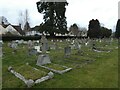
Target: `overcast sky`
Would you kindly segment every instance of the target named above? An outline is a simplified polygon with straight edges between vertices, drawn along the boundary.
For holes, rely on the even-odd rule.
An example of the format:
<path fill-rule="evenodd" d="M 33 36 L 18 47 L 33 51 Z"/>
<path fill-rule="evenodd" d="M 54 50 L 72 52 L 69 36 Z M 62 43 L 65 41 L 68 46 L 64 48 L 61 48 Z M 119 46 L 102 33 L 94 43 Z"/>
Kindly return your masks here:
<path fill-rule="evenodd" d="M 118 17 L 118 1 L 120 0 L 67 0 L 68 4 L 69 3 L 66 7 L 67 8 L 66 13 L 68 28 L 71 24 L 76 23 L 79 25 L 79 26 L 88 28 L 89 21 L 92 19 L 97 19 L 101 22 L 99 23 L 103 23 L 105 27 L 112 29 L 116 24 Z M 36 2 L 40 0 L 0 0 L 0 16 L 5 16 L 10 23 L 13 24 L 17 24 L 19 23 L 20 13 L 25 11 L 25 9 L 28 9 L 29 15 L 29 20 L 31 27 L 38 25 L 42 22 L 43 22 L 43 15 L 39 13 L 38 13 L 37 9 Z"/>

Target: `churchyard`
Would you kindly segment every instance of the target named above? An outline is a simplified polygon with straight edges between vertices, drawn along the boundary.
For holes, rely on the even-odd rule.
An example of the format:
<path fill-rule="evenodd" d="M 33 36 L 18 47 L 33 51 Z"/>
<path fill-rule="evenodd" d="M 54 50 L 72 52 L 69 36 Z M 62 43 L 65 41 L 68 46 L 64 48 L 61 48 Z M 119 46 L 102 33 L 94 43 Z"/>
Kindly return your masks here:
<path fill-rule="evenodd" d="M 118 40 L 116 39 L 74 39 L 46 39 L 44 36 L 43 39 L 39 40 L 32 40 L 27 41 L 21 40 L 9 41 L 3 42 L 2 51 L 3 55 L 2 56 L 2 88 L 117 88 L 118 86 Z"/>

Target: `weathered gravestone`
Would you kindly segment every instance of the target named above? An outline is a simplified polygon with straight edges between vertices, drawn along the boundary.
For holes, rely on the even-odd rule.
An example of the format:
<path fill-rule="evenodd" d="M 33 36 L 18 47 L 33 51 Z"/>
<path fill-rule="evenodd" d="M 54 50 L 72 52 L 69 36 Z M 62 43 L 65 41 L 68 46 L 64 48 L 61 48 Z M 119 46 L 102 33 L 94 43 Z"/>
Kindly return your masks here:
<path fill-rule="evenodd" d="M 13 41 L 11 44 L 11 48 L 13 49 L 13 53 L 16 53 L 17 51 L 18 44 L 17 43 Z"/>
<path fill-rule="evenodd" d="M 36 65 L 40 66 L 46 64 L 51 63 L 49 56 L 49 55 L 46 54 L 46 52 L 48 49 L 48 42 L 45 36 L 43 35 L 41 39 L 42 47 L 42 55 L 39 55 L 37 61 Z"/>
<path fill-rule="evenodd" d="M 29 55 L 36 55 L 37 54 L 37 50 L 33 48 L 29 51 Z"/>
<path fill-rule="evenodd" d="M 31 40 L 29 40 L 28 43 L 28 47 L 30 50 L 33 46 L 33 44 Z"/>
<path fill-rule="evenodd" d="M 77 38 L 75 41 L 75 49 L 79 49 L 77 50 L 81 49 L 81 45 L 79 43 Z"/>
<path fill-rule="evenodd" d="M 48 42 L 45 36 L 43 34 L 41 39 L 42 47 L 42 53 L 47 53 L 45 52 L 49 49 L 48 45 Z"/>
<path fill-rule="evenodd" d="M 71 47 L 68 46 L 64 48 L 64 50 L 65 56 L 69 56 L 71 53 Z"/>
<path fill-rule="evenodd" d="M 33 43 L 30 39 L 27 44 L 28 44 L 28 54 L 31 55 L 36 55 L 37 54 L 37 50 L 33 48 L 35 47 L 32 47 L 35 45 Z"/>
<path fill-rule="evenodd" d="M 43 65 L 51 63 L 49 56 L 46 54 L 42 55 L 39 55 L 38 58 L 36 65 L 40 66 Z"/>

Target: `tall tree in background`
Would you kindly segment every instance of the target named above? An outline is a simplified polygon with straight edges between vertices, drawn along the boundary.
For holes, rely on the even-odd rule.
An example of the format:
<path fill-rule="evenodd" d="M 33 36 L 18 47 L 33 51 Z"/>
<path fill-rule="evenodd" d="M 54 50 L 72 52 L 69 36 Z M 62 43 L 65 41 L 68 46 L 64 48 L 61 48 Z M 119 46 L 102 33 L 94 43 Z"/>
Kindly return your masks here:
<path fill-rule="evenodd" d="M 49 35 L 54 35 L 54 32 L 61 33 L 66 33 L 67 31 L 67 24 L 65 14 L 66 10 L 65 6 L 69 4 L 66 2 L 46 2 L 40 1 L 36 3 L 37 5 L 38 12 L 44 14 L 44 18 L 43 16 L 44 21 L 43 28 L 45 31 L 45 32 L 49 32 L 51 34 Z"/>
<path fill-rule="evenodd" d="M 120 36 L 120 19 L 118 19 L 116 27 L 115 36 L 117 38 L 119 38 Z"/>
<path fill-rule="evenodd" d="M 97 19 L 95 20 L 93 19 L 89 21 L 88 31 L 87 36 L 91 38 L 99 38 L 100 36 L 100 24 L 98 20 Z"/>

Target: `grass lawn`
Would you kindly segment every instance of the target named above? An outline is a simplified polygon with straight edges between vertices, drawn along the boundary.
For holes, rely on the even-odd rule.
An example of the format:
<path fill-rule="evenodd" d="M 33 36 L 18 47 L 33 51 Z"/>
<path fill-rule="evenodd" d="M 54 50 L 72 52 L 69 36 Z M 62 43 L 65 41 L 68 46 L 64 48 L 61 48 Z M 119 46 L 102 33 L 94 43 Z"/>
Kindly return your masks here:
<path fill-rule="evenodd" d="M 48 64 L 44 65 L 44 66 L 57 70 L 61 70 L 59 71 L 64 70 L 67 68 L 65 68 L 60 65 L 51 63 L 52 64 Z"/>
<path fill-rule="evenodd" d="M 69 72 L 65 73 L 62 75 L 55 74 L 54 78 L 50 80 L 43 82 L 32 87 L 35 88 L 118 88 L 118 49 L 114 49 L 118 46 L 117 40 L 115 40 L 109 45 L 108 43 L 108 46 L 103 46 L 105 45 L 104 43 L 106 42 L 98 43 L 100 42 L 96 42 L 98 47 L 103 47 L 108 50 L 112 50 L 111 51 L 110 53 L 104 52 L 96 52 L 92 51 L 89 45 L 87 46 L 82 46 L 82 48 L 83 54 L 77 53 L 77 50 L 72 50 L 71 54 L 69 57 L 65 57 L 64 54 L 64 48 L 66 45 L 66 41 L 60 42 L 57 43 L 60 48 L 61 46 L 61 49 L 55 50 L 50 50 L 49 57 L 50 55 L 51 62 L 61 65 L 73 68 L 74 69 Z M 28 73 L 23 75 L 26 75 L 27 78 L 29 73 L 29 69 L 31 69 L 31 67 L 27 68 L 28 67 L 24 66 L 27 62 L 31 66 L 37 68 L 42 71 L 47 72 L 49 71 L 38 66 L 36 66 L 37 59 L 37 55 L 33 55 L 29 56 L 27 53 L 27 45 L 19 45 L 17 53 L 12 53 L 12 49 L 7 46 L 7 43 L 9 42 L 5 42 L 3 46 L 3 50 L 4 54 L 2 58 L 2 80 L 3 78 L 2 84 L 2 88 L 19 88 L 17 87 L 23 88 L 27 88 L 25 84 L 21 80 L 17 78 L 7 70 L 9 66 L 14 66 L 15 69 L 23 73 L 24 73 L 24 70 L 28 71 Z M 93 62 L 85 65 L 84 64 L 85 59 L 86 60 L 93 60 Z M 38 76 L 36 74 L 32 74 L 34 79 L 39 76 L 39 73 Z M 57 68 L 55 67 L 57 66 L 50 66 L 49 64 L 49 67 Z M 85 66 L 81 67 L 78 67 L 82 65 L 83 65 Z M 26 68 L 26 69 L 21 68 L 23 67 Z M 58 69 L 62 69 L 58 67 L 57 67 Z"/>

